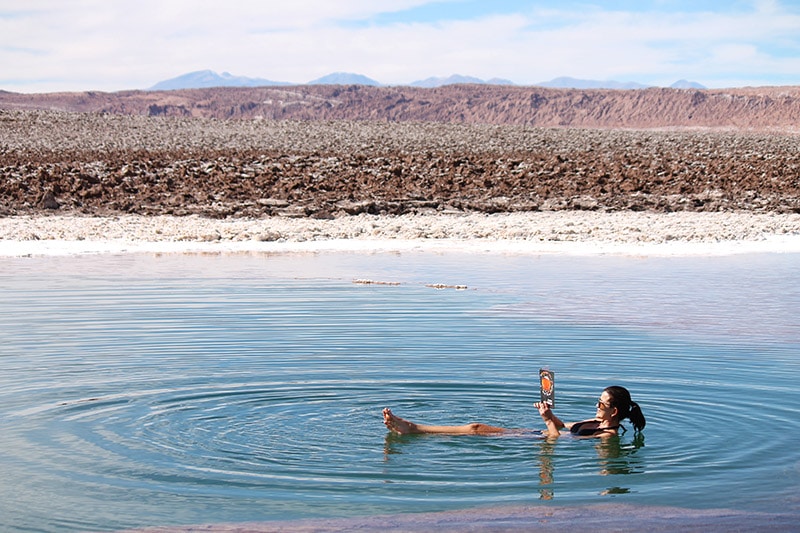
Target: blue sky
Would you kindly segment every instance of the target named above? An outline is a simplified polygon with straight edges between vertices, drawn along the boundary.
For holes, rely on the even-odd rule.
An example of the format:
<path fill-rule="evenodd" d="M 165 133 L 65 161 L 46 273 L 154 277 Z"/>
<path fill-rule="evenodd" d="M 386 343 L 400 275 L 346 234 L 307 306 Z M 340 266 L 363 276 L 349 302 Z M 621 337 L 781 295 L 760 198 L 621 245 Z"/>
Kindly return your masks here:
<path fill-rule="evenodd" d="M 21 92 L 140 89 L 188 72 L 205 69 L 300 84 L 333 72 L 354 72 L 387 84 L 402 84 L 430 77 L 458 74 L 483 78 L 506 78 L 518 84 L 533 84 L 564 76 L 584 79 L 632 81 L 665 87 L 680 79 L 694 80 L 712 88 L 769 85 L 800 85 L 800 2 L 793 0 L 672 1 L 668 0 L 613 1 L 433 0 L 135 0 L 0 0 L 0 89 Z"/>

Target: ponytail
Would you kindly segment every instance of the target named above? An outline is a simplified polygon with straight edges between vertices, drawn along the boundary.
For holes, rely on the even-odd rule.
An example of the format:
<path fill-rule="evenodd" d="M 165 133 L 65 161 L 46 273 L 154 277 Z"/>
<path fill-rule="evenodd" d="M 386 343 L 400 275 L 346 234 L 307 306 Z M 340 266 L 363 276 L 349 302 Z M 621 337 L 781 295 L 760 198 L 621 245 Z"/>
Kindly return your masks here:
<path fill-rule="evenodd" d="M 636 432 L 640 432 L 646 426 L 646 420 L 639 405 L 631 399 L 630 393 L 626 388 L 619 386 L 610 386 L 605 389 L 611 398 L 611 405 L 617 408 L 620 420 L 629 419 L 633 425 Z"/>
<path fill-rule="evenodd" d="M 639 406 L 636 402 L 631 401 L 630 409 L 629 413 L 628 418 L 633 425 L 636 432 L 643 430 L 646 424 L 646 420 Z"/>

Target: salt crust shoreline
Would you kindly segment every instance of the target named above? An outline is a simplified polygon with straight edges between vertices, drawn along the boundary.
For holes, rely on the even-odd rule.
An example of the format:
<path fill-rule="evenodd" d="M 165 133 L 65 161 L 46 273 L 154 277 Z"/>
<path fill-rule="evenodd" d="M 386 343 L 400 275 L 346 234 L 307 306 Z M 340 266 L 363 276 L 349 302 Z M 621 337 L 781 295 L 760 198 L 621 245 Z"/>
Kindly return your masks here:
<path fill-rule="evenodd" d="M 325 220 L 305 218 L 211 219 L 198 217 L 140 216 L 97 217 L 53 215 L 20 216 L 0 218 L 0 257 L 113 253 L 235 253 L 352 252 L 453 251 L 479 253 L 612 255 L 727 255 L 745 253 L 800 253 L 800 214 L 734 212 L 712 213 L 679 212 L 675 213 L 559 211 L 495 214 L 449 214 L 382 216 L 362 215 Z"/>
<path fill-rule="evenodd" d="M 576 524 L 585 524 L 584 529 L 601 532 L 636 533 L 643 531 L 654 533 L 727 531 L 748 532 L 777 532 L 794 531 L 798 516 L 796 512 L 789 511 L 774 513 L 745 512 L 732 509 L 696 509 L 607 503 L 603 504 L 567 507 L 563 506 L 481 507 L 456 511 L 399 514 L 349 518 L 307 519 L 287 521 L 206 524 L 185 526 L 159 526 L 130 530 L 124 533 L 186 533 L 200 531 L 214 533 L 258 533 L 263 532 L 306 533 L 321 533 L 346 531 L 451 532 L 476 531 L 497 532 L 528 531 L 542 532 L 562 532 L 576 529 Z"/>

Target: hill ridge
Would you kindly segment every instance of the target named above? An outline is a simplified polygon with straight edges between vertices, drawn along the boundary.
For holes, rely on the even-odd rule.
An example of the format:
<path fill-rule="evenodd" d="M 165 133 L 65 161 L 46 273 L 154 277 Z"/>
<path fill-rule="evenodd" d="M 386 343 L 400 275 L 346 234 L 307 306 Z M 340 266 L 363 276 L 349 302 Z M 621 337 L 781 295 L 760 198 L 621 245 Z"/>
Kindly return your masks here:
<path fill-rule="evenodd" d="M 466 84 L 432 88 L 312 85 L 269 87 L 239 87 L 153 91 L 93 92 L 29 94 L 0 92 L 0 109 L 38 109 L 147 116 L 172 116 L 226 119 L 313 120 L 339 120 L 502 124 L 538 127 L 619 128 L 649 129 L 656 128 L 713 128 L 796 131 L 800 122 L 800 87 L 770 87 L 715 90 L 652 88 L 637 90 L 588 89 L 584 90 L 531 87 Z"/>

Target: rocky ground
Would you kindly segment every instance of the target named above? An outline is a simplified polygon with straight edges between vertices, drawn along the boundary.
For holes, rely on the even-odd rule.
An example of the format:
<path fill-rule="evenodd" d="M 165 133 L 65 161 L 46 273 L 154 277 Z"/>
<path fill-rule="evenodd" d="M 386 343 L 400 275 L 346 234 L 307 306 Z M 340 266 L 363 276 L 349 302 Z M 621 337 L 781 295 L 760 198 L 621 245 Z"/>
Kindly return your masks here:
<path fill-rule="evenodd" d="M 699 212 L 744 211 L 763 213 L 800 213 L 800 151 L 794 134 L 699 130 L 621 130 L 533 128 L 524 126 L 401 122 L 226 120 L 10 110 L 0 112 L 0 216 L 48 213 L 106 216 L 123 215 L 197 215 L 214 218 L 282 216 L 325 219 L 361 214 L 493 213 L 572 210 L 595 211 Z"/>

